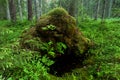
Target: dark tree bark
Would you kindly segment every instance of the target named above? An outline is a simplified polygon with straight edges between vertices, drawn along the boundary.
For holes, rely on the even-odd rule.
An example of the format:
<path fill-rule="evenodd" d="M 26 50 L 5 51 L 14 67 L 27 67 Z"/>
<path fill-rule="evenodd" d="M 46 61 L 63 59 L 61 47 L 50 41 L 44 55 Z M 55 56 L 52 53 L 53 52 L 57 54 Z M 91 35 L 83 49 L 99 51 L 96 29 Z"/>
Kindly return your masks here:
<path fill-rule="evenodd" d="M 9 0 L 9 4 L 10 12 L 11 19 L 14 23 L 16 20 L 16 11 L 15 0 Z"/>
<path fill-rule="evenodd" d="M 30 20 L 31 21 L 33 16 L 32 7 L 32 0 L 28 0 L 28 20 Z"/>

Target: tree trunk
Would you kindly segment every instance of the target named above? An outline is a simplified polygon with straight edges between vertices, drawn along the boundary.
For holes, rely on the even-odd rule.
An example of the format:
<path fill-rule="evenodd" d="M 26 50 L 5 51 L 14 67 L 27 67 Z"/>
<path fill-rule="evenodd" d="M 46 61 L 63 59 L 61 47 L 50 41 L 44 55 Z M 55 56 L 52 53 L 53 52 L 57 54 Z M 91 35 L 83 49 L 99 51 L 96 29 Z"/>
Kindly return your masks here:
<path fill-rule="evenodd" d="M 18 4 L 19 10 L 20 20 L 22 21 L 23 20 L 22 13 L 21 1 L 22 0 L 18 0 Z"/>
<path fill-rule="evenodd" d="M 28 0 L 28 20 L 31 21 L 33 17 L 32 6 L 32 0 Z"/>
<path fill-rule="evenodd" d="M 69 6 L 69 13 L 70 15 L 75 17 L 75 12 L 76 4 L 76 0 L 71 0 Z"/>
<path fill-rule="evenodd" d="M 39 16 L 43 15 L 42 14 L 42 0 L 38 0 L 39 4 Z"/>
<path fill-rule="evenodd" d="M 6 0 L 6 6 L 7 18 L 9 20 L 11 20 L 10 13 L 8 0 Z"/>
<path fill-rule="evenodd" d="M 42 6 L 43 8 L 42 2 L 43 4 L 42 0 L 39 0 L 39 4 L 40 8 L 39 13 L 40 11 L 40 16 L 41 16 L 43 12 L 42 11 Z"/>
<path fill-rule="evenodd" d="M 84 9 L 83 0 L 81 0 L 81 8 L 80 6 L 81 10 L 80 9 L 81 17 L 82 22 L 84 18 L 84 16 L 83 18 L 84 14 Z"/>
<path fill-rule="evenodd" d="M 110 18 L 112 10 L 111 11 L 112 8 L 113 0 L 110 0 L 109 9 L 108 14 L 108 18 Z"/>
<path fill-rule="evenodd" d="M 39 1 L 38 0 L 34 0 L 34 4 L 35 12 L 36 21 L 38 19 L 40 15 L 39 8 Z"/>
<path fill-rule="evenodd" d="M 62 7 L 62 0 L 59 0 L 58 3 L 59 7 Z"/>
<path fill-rule="evenodd" d="M 9 4 L 10 12 L 11 19 L 14 23 L 16 20 L 16 8 L 14 0 L 9 0 Z"/>
<path fill-rule="evenodd" d="M 40 16 L 40 11 L 39 13 L 40 9 L 39 4 L 40 6 L 39 0 L 36 0 L 37 4 L 36 2 L 37 10 L 37 17 L 38 15 L 37 20 Z"/>
<path fill-rule="evenodd" d="M 106 6 L 106 0 L 103 0 L 103 5 L 102 16 L 102 20 L 103 22 L 105 18 L 105 14 Z"/>
<path fill-rule="evenodd" d="M 100 0 L 96 0 L 97 5 L 96 3 L 95 15 L 94 19 L 97 20 L 98 19 L 99 11 L 100 6 L 99 8 L 100 4 Z"/>
<path fill-rule="evenodd" d="M 38 14 L 37 9 L 37 4 L 36 6 L 37 2 L 38 1 L 34 0 L 34 7 L 36 20 L 37 20 L 38 16 L 36 15 L 38 15 L 37 12 Z"/>

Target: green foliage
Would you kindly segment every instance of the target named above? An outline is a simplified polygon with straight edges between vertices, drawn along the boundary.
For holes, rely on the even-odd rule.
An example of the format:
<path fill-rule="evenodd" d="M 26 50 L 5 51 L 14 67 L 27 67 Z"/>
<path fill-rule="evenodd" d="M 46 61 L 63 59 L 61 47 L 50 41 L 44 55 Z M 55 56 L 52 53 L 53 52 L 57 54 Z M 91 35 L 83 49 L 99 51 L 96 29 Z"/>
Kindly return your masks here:
<path fill-rule="evenodd" d="M 55 45 L 57 46 L 56 49 L 59 53 L 64 54 L 64 50 L 68 47 L 64 44 L 65 43 L 59 42 Z"/>
<path fill-rule="evenodd" d="M 106 22 L 102 23 L 99 21 L 95 21 L 89 20 L 88 22 L 84 21 L 79 23 L 79 26 L 86 37 L 87 36 L 91 41 L 92 39 L 94 45 L 93 49 L 90 49 L 88 53 L 88 55 L 93 55 L 88 57 L 84 62 L 84 66 L 81 68 L 74 69 L 72 72 L 67 73 L 62 77 L 51 76 L 47 71 L 49 71 L 49 66 L 55 63 L 54 62 L 54 61 L 49 58 L 46 54 L 48 54 L 54 58 L 56 54 L 56 53 L 63 54 L 65 49 L 67 48 L 65 44 L 61 42 L 53 43 L 55 42 L 50 41 L 46 43 L 38 43 L 39 40 L 38 39 L 34 39 L 27 42 L 31 42 L 31 47 L 33 44 L 39 48 L 40 48 L 46 52 L 47 52 L 44 56 L 40 56 L 40 53 L 36 51 L 32 51 L 28 50 L 20 49 L 18 43 L 19 38 L 18 38 L 21 33 L 28 25 L 28 24 L 21 26 L 17 23 L 13 28 L 11 24 L 8 28 L 9 22 L 0 22 L 1 26 L 0 33 L 0 43 L 1 41 L 0 48 L 0 79 L 14 80 L 30 80 L 28 79 L 37 80 L 52 80 L 50 79 L 59 80 L 119 80 L 120 78 L 120 63 L 119 65 L 120 59 L 120 39 L 120 35 L 119 33 L 120 29 L 119 25 L 120 26 L 119 20 L 115 19 L 110 19 L 112 20 L 106 20 Z M 35 49 L 34 45 L 32 48 L 34 47 Z M 18 25 L 19 27 L 16 26 Z"/>
<path fill-rule="evenodd" d="M 64 54 L 64 50 L 67 48 L 65 44 L 61 42 L 57 42 L 56 44 L 52 44 L 54 43 L 51 41 L 46 44 L 48 45 L 45 45 L 46 50 L 45 48 L 46 52 L 47 50 L 47 54 L 54 58 L 55 57 L 57 53 L 55 52 L 58 52 L 60 54 Z M 54 45 L 56 46 L 53 46 Z"/>
<path fill-rule="evenodd" d="M 11 27 L 12 25 L 11 24 L 13 23 L 6 23 L 8 22 L 4 23 L 6 24 L 2 23 L 1 24 L 6 27 L 4 27 L 1 27 L 0 38 L 1 36 L 0 42 L 1 40 L 0 57 L 0 73 L 1 79 L 14 80 L 18 79 L 21 80 L 29 80 L 27 79 L 36 80 L 40 80 L 38 79 L 45 80 L 49 80 L 50 78 L 49 74 L 48 73 L 49 69 L 50 68 L 48 67 L 55 63 L 54 62 L 53 60 L 49 59 L 49 57 L 50 56 L 55 57 L 56 53 L 55 50 L 58 50 L 59 53 L 63 54 L 64 51 L 66 47 L 65 44 L 64 44 L 60 42 L 56 44 L 56 47 L 54 47 L 55 44 L 51 41 L 47 42 L 49 43 L 44 43 L 40 40 L 38 38 L 34 38 L 27 41 L 26 42 L 26 43 L 30 43 L 30 47 L 33 48 L 37 48 L 46 52 L 48 53 L 42 56 L 39 54 L 42 54 L 36 51 L 33 51 L 22 49 L 19 47 L 19 36 L 22 32 L 23 30 L 21 29 L 25 28 L 23 29 L 27 28 L 23 26 L 24 27 L 19 28 L 19 23 L 15 24 L 14 27 Z M 53 29 L 54 27 L 53 25 L 49 25 L 53 27 L 48 27 L 49 29 Z M 6 25 L 10 25 L 11 26 L 7 28 Z M 28 26 L 28 24 L 25 25 Z M 16 29 L 15 26 L 16 26 L 17 26 Z M 48 56 L 46 55 L 50 55 Z"/>
<path fill-rule="evenodd" d="M 1 41 L 2 42 L 0 46 L 1 46 L 0 49 L 0 75 L 1 80 L 3 79 L 1 78 L 8 80 L 26 80 L 30 79 L 33 80 L 37 80 L 41 79 L 44 80 L 48 80 L 51 78 L 48 75 L 49 66 L 53 64 L 55 62 L 51 60 L 46 56 L 40 56 L 39 52 L 26 50 L 20 48 L 19 45 L 19 41 L 18 43 L 20 33 L 22 33 L 22 29 L 24 28 L 12 27 L 9 27 L 9 29 L 5 27 L 0 26 L 2 27 L 0 28 L 2 28 L 0 33 Z M 37 44 L 37 43 L 33 41 L 35 40 L 31 41 L 33 40 L 30 41 L 34 43 L 32 44 Z M 15 30 L 17 31 L 12 31 Z M 5 24 L 4 26 L 6 26 Z M 25 28 L 27 27 L 23 27 Z M 13 39 L 15 40 L 12 40 Z"/>
<path fill-rule="evenodd" d="M 54 62 L 49 59 L 50 58 L 44 57 L 46 56 L 41 57 L 38 52 L 30 51 L 23 50 L 21 49 L 20 51 L 20 47 L 18 50 L 17 47 L 14 51 L 12 48 L 8 47 L 9 48 L 1 48 L 0 51 L 0 69 L 2 70 L 0 74 L 2 74 L 2 77 L 6 79 L 9 79 L 10 78 L 14 80 L 19 79 L 25 80 L 30 79 L 36 80 L 41 79 L 45 80 L 48 79 L 49 79 L 48 73 L 47 72 L 49 68 L 47 67 L 53 64 Z M 17 73 L 16 71 L 17 68 Z"/>
<path fill-rule="evenodd" d="M 29 44 L 29 49 L 34 50 L 32 51 L 36 50 L 46 52 L 42 54 L 49 56 L 47 57 L 50 57 L 55 58 L 58 52 L 58 54 L 64 54 L 64 50 L 65 51 L 67 47 L 64 43 L 60 42 L 54 43 L 51 41 L 47 42 L 43 42 L 38 38 L 35 38 L 25 41 L 26 44 Z"/>
<path fill-rule="evenodd" d="M 120 30 L 119 25 L 120 25 L 118 21 L 116 19 L 114 20 L 109 20 L 111 19 L 107 20 L 105 21 L 107 22 L 101 23 L 101 21 L 90 21 L 86 23 L 87 22 L 81 22 L 79 26 L 80 26 L 82 31 L 89 39 L 93 40 L 94 44 L 94 48 L 89 51 L 93 56 L 92 57 L 94 58 L 89 58 L 87 63 L 84 63 L 89 67 L 86 67 L 89 72 L 89 76 L 90 75 L 94 78 L 92 79 L 99 80 L 105 80 L 103 79 L 107 80 L 111 80 L 109 79 L 115 80 L 120 79 L 118 76 L 120 76 L 120 74 L 118 72 L 120 69 L 116 67 L 120 66 L 117 61 L 120 60 L 117 58 L 119 57 L 118 53 L 120 53 L 120 48 L 118 44 L 120 44 L 119 38 L 120 38 L 119 32 Z M 118 57 L 116 57 L 117 54 Z"/>

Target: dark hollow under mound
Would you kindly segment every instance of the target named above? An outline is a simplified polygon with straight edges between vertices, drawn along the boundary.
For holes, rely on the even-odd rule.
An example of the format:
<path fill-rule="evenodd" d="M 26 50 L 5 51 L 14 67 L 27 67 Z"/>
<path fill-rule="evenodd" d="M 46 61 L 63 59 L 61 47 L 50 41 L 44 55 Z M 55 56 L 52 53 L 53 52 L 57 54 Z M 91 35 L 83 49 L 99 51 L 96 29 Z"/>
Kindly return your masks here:
<path fill-rule="evenodd" d="M 80 68 L 83 67 L 83 64 L 82 64 L 85 58 L 85 57 L 84 58 L 79 56 L 77 56 L 70 54 L 72 55 L 64 55 L 60 57 L 56 58 L 55 62 L 56 61 L 52 66 L 51 64 L 49 73 L 56 76 L 60 77 L 65 74 L 65 73 L 70 72 L 74 69 L 76 68 Z M 84 54 L 81 56 L 85 56 L 88 57 Z"/>

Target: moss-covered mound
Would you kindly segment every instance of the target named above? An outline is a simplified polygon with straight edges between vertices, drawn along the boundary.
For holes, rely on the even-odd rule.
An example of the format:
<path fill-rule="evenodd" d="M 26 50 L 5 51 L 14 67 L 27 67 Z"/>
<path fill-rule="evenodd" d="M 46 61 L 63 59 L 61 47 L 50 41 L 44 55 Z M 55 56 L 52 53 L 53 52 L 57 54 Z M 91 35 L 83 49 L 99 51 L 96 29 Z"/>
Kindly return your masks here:
<path fill-rule="evenodd" d="M 40 18 L 34 27 L 33 27 L 29 29 L 24 31 L 21 37 L 20 44 L 22 48 L 38 51 L 43 55 L 48 53 L 49 52 L 53 52 L 55 53 L 50 53 L 49 57 L 51 54 L 53 58 L 63 55 L 75 55 L 80 56 L 85 53 L 89 49 L 90 45 L 90 41 L 86 38 L 84 37 L 82 33 L 78 28 L 76 25 L 76 22 L 74 18 L 68 14 L 68 12 L 62 8 L 55 8 L 46 14 L 40 17 Z"/>

